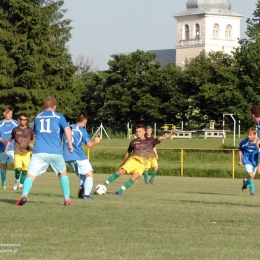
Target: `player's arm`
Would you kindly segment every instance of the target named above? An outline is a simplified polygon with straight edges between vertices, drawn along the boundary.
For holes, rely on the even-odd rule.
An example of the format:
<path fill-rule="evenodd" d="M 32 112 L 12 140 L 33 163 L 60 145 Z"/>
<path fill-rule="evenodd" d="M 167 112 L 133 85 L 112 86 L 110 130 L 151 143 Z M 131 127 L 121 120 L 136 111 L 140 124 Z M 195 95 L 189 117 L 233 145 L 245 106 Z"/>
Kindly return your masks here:
<path fill-rule="evenodd" d="M 130 153 L 127 149 L 127 152 L 126 152 L 120 165 L 121 167 L 129 157 L 131 153 L 131 151 Z"/>
<path fill-rule="evenodd" d="M 242 150 L 239 150 L 239 160 L 238 165 L 242 166 L 240 165 L 244 164 L 242 162 Z"/>
<path fill-rule="evenodd" d="M 154 151 L 156 160 L 158 160 L 158 155 L 156 147 L 154 147 L 153 150 Z"/>
<path fill-rule="evenodd" d="M 0 142 L 4 144 L 5 145 L 7 145 L 7 141 L 0 137 Z"/>
<path fill-rule="evenodd" d="M 5 141 L 5 145 L 6 145 L 4 153 L 6 154 L 8 151 L 8 149 L 11 143 L 14 138 L 14 131 L 12 131 L 12 132 L 8 140 L 9 141 Z"/>
<path fill-rule="evenodd" d="M 158 138 L 159 141 L 162 141 L 169 138 L 173 135 L 177 133 L 178 131 L 179 130 L 175 129 L 169 133 L 165 133 L 165 134 L 159 137 Z"/>
<path fill-rule="evenodd" d="M 69 151 L 72 152 L 73 152 L 74 148 L 73 150 L 72 139 L 72 132 L 70 126 L 67 126 L 66 128 L 65 126 L 64 133 L 67 139 L 68 147 Z"/>
<path fill-rule="evenodd" d="M 92 140 L 94 141 L 91 141 L 86 144 L 88 148 L 92 148 L 93 147 L 100 142 L 100 138 L 98 137 L 96 137 Z"/>

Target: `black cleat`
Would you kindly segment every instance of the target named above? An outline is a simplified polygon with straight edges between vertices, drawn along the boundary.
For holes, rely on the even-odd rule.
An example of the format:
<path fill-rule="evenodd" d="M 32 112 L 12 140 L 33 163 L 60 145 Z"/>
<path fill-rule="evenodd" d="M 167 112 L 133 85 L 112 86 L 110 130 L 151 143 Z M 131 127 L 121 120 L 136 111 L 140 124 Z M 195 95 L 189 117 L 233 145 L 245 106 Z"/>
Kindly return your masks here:
<path fill-rule="evenodd" d="M 84 195 L 84 187 L 82 186 L 80 186 L 78 192 L 78 198 L 81 198 L 82 199 Z"/>
<path fill-rule="evenodd" d="M 26 196 L 22 196 L 15 204 L 17 206 L 23 206 L 27 201 L 27 197 Z"/>
<path fill-rule="evenodd" d="M 247 179 L 245 179 L 243 180 L 242 191 L 244 191 L 247 187 L 245 183 Z"/>

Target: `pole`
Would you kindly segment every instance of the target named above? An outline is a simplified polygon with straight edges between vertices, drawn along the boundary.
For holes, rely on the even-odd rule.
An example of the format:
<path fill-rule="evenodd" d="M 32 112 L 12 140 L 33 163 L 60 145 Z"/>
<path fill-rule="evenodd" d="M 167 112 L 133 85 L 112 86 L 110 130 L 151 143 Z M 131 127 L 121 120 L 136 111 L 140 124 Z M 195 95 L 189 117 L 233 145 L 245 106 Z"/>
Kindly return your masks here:
<path fill-rule="evenodd" d="M 154 138 L 156 138 L 156 123 L 154 123 Z"/>
<path fill-rule="evenodd" d="M 224 144 L 225 132 L 225 116 L 223 113 L 223 122 L 222 129 L 223 133 L 222 144 Z"/>

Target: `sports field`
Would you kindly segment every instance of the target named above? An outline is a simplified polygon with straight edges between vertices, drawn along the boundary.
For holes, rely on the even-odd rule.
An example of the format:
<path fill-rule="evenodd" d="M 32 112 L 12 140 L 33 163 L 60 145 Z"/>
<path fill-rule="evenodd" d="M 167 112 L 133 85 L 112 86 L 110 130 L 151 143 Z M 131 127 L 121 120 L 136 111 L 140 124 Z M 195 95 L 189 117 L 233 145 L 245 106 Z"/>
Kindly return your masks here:
<path fill-rule="evenodd" d="M 260 235 L 260 180 L 255 181 L 255 196 L 250 198 L 248 190 L 241 192 L 242 179 L 201 178 L 157 176 L 155 185 L 145 185 L 142 178 L 121 196 L 117 196 L 112 193 L 127 180 L 130 176 L 122 176 L 109 186 L 107 194 L 103 196 L 95 196 L 95 201 L 84 201 L 77 198 L 78 180 L 74 174 L 70 173 L 72 199 L 73 207 L 64 207 L 58 178 L 52 173 L 46 173 L 41 177 L 37 178 L 26 204 L 21 207 L 14 206 L 15 201 L 20 197 L 19 191 L 12 191 L 13 173 L 8 171 L 8 190 L 0 190 L 0 206 L 1 210 L 0 227 L 0 259 L 106 259 L 226 259 L 259 259 L 260 249 L 258 242 Z M 108 175 L 95 174 L 94 186 L 104 181 Z M 15 254 L 4 250 L 15 251 Z"/>

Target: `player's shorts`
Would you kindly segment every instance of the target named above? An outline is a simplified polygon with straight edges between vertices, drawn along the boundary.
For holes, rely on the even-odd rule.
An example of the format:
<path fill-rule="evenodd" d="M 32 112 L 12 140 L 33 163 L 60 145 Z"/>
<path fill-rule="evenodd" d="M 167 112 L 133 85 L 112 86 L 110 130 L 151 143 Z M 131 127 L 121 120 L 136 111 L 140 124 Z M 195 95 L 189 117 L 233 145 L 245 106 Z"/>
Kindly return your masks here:
<path fill-rule="evenodd" d="M 0 153 L 0 160 L 1 164 L 14 163 L 14 151 L 12 150 L 13 151 L 8 151 L 6 155 L 4 152 Z"/>
<path fill-rule="evenodd" d="M 28 174 L 30 174 L 34 176 L 38 176 L 45 172 L 48 168 L 50 165 L 56 174 L 62 173 L 66 171 L 66 164 L 64 160 L 63 155 L 59 154 L 38 153 L 35 154 L 33 153 L 31 157 L 30 163 L 28 169 Z"/>
<path fill-rule="evenodd" d="M 252 164 L 245 164 L 244 167 L 247 173 L 251 172 L 255 175 L 256 174 L 257 166 L 253 166 Z"/>
<path fill-rule="evenodd" d="M 17 154 L 14 155 L 14 169 L 21 168 L 22 168 L 22 170 L 26 171 L 28 170 L 29 162 L 30 164 L 30 159 L 31 155 L 30 152 L 27 153 L 23 155 Z"/>
<path fill-rule="evenodd" d="M 72 168 L 74 172 L 75 172 L 77 176 L 81 175 L 85 175 L 91 171 L 93 172 L 93 169 L 89 161 L 89 160 L 85 159 L 87 160 L 82 160 L 68 161 L 68 163 Z"/>
<path fill-rule="evenodd" d="M 148 160 L 147 164 L 145 166 L 146 169 L 151 169 L 149 168 L 157 167 L 158 166 L 158 162 L 156 158 L 150 158 L 152 159 Z"/>
<path fill-rule="evenodd" d="M 141 177 L 145 169 L 145 166 L 138 160 L 134 158 L 131 158 L 127 160 L 122 167 L 119 168 L 123 168 L 127 173 L 138 173 Z"/>

